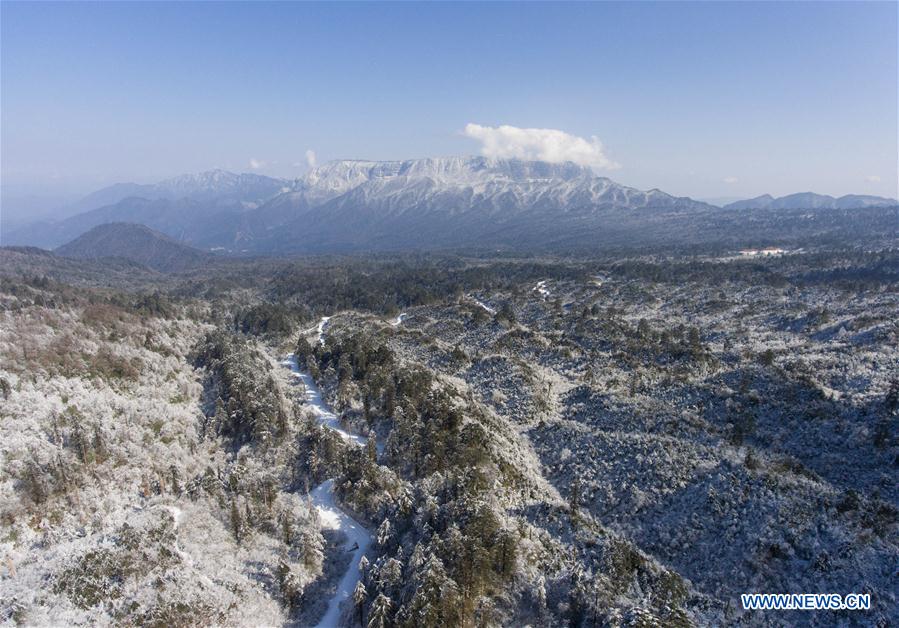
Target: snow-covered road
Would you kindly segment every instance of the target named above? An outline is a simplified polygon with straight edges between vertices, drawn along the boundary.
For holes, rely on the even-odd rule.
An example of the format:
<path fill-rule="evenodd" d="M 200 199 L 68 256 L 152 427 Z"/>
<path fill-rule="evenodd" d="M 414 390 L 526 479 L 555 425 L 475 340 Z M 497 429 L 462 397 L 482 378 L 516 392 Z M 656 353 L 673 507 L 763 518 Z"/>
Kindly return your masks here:
<path fill-rule="evenodd" d="M 323 528 L 341 531 L 347 537 L 343 550 L 353 552 L 350 564 L 338 584 L 335 593 L 329 601 L 327 611 L 317 624 L 318 628 L 332 628 L 338 625 L 341 604 L 346 600 L 351 599 L 354 588 L 361 576 L 359 565 L 360 560 L 371 544 L 371 533 L 337 506 L 334 499 L 332 479 L 322 483 L 311 492 L 311 498 L 319 513 Z"/>
<path fill-rule="evenodd" d="M 305 387 L 306 404 L 308 408 L 312 410 L 321 424 L 335 432 L 345 439 L 361 446 L 365 445 L 367 441 L 366 437 L 349 433 L 340 426 L 337 415 L 333 413 L 324 401 L 320 390 L 311 375 L 300 370 L 295 354 L 290 354 L 281 364 L 290 368 L 293 376 L 302 382 Z"/>
<path fill-rule="evenodd" d="M 354 588 L 360 577 L 359 562 L 371 544 L 371 532 L 343 511 L 335 502 L 333 479 L 328 479 L 310 492 L 312 501 L 320 516 L 322 527 L 326 529 L 338 530 L 343 533 L 346 539 L 342 551 L 352 551 L 353 555 L 347 570 L 341 578 L 334 594 L 328 602 L 327 611 L 317 624 L 317 628 L 333 628 L 338 625 L 342 603 L 346 600 L 351 599 Z M 361 447 L 367 443 L 367 437 L 349 433 L 340 426 L 336 415 L 323 400 L 321 392 L 314 380 L 309 374 L 301 370 L 294 354 L 289 354 L 282 364 L 290 368 L 292 375 L 301 381 L 305 387 L 306 404 L 315 414 L 320 423 L 346 440 Z M 323 342 L 325 328 L 330 317 L 323 317 L 317 326 L 307 331 L 317 331 L 317 343 Z"/>

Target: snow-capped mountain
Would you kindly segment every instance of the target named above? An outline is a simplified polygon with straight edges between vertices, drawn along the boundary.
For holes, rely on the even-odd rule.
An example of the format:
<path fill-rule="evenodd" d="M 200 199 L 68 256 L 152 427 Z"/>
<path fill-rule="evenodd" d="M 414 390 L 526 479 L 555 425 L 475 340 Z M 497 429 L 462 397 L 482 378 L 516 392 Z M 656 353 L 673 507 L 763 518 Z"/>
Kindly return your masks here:
<path fill-rule="evenodd" d="M 180 176 L 163 181 L 152 187 L 159 196 L 176 199 L 189 198 L 193 200 L 231 198 L 247 203 L 258 203 L 286 190 L 288 182 L 284 180 L 251 173 L 243 173 L 237 174 L 217 169 L 197 174 Z"/>
<path fill-rule="evenodd" d="M 674 197 L 658 190 L 643 191 L 621 185 L 572 163 L 553 163 L 479 157 L 450 157 L 394 161 L 338 160 L 319 166 L 294 182 L 291 189 L 244 216 L 243 227 L 234 240 L 237 248 L 266 252 L 423 248 L 439 246 L 484 246 L 526 244 L 550 236 L 563 239 L 575 233 L 580 237 L 627 214 L 689 213 L 715 210 L 712 206 L 687 198 Z"/>
<path fill-rule="evenodd" d="M 316 168 L 294 181 L 217 170 L 169 179 L 152 185 L 120 184 L 97 192 L 83 202 L 104 201 L 104 205 L 59 222 L 4 236 L 4 244 L 60 245 L 101 224 L 120 221 L 145 225 L 177 240 L 197 247 L 266 254 L 473 247 L 534 248 L 629 246 L 650 241 L 676 244 L 734 240 L 780 224 L 772 233 L 800 228 L 788 212 L 794 208 L 826 208 L 833 224 L 831 211 L 896 204 L 893 200 L 850 195 L 839 199 L 809 194 L 774 199 L 768 196 L 730 205 L 728 209 L 744 208 L 746 212 L 731 212 L 685 197 L 676 197 L 656 189 L 644 191 L 624 186 L 575 164 L 488 158 L 477 156 L 388 161 L 337 160 Z M 784 213 L 755 220 L 749 212 L 765 212 L 782 207 Z M 891 218 L 879 216 L 871 225 Z"/>
<path fill-rule="evenodd" d="M 889 207 L 897 205 L 897 200 L 883 197 L 867 195 L 847 195 L 840 197 L 805 192 L 775 198 L 768 194 L 757 197 L 728 204 L 723 209 L 853 209 L 867 207 Z"/>
<path fill-rule="evenodd" d="M 556 164 L 536 161 L 504 160 L 481 157 L 451 157 L 396 161 L 334 161 L 315 169 L 294 184 L 293 191 L 302 193 L 305 201 L 311 206 L 339 199 L 335 207 L 363 204 L 370 209 L 399 213 L 424 209 L 456 213 L 473 210 L 486 211 L 525 211 L 535 209 L 566 211 L 578 210 L 659 208 L 702 209 L 709 205 L 686 198 L 674 197 L 658 190 L 645 192 L 617 184 L 609 179 L 597 176 L 588 168 L 569 163 Z"/>

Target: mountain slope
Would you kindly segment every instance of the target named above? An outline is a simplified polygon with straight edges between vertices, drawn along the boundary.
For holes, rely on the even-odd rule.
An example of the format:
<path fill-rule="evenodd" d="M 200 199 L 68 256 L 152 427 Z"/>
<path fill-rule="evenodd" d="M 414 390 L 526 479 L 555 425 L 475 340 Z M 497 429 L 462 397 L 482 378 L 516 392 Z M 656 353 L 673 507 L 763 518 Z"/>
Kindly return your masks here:
<path fill-rule="evenodd" d="M 704 213 L 716 208 L 691 199 L 675 197 L 658 190 L 642 191 L 620 185 L 572 163 L 552 164 L 544 162 L 488 159 L 483 157 L 454 157 L 386 162 L 360 161 L 336 161 L 316 169 L 295 183 L 291 194 L 278 196 L 258 210 L 263 213 L 277 207 L 283 215 L 293 214 L 294 220 L 276 230 L 268 239 L 250 244 L 254 249 L 293 252 L 372 250 L 470 246 L 530 246 L 589 233 L 635 213 L 650 221 L 655 214 Z"/>
<path fill-rule="evenodd" d="M 130 260 L 162 272 L 178 271 L 199 266 L 209 261 L 211 255 L 175 241 L 165 235 L 143 225 L 124 223 L 110 223 L 98 226 L 83 234 L 76 239 L 56 249 L 55 254 L 65 257 L 85 259 L 94 259 L 108 257 Z"/>
<path fill-rule="evenodd" d="M 570 209 L 625 209 L 658 208 L 705 209 L 708 205 L 691 199 L 674 197 L 658 190 L 645 192 L 617 184 L 609 179 L 597 176 L 588 168 L 569 163 L 557 164 L 535 161 L 490 159 L 483 157 L 449 157 L 387 162 L 344 161 L 332 162 L 314 170 L 295 184 L 294 189 L 303 193 L 312 206 L 328 202 L 337 207 L 364 204 L 373 211 L 395 213 L 410 211 L 444 210 L 453 212 L 480 211 L 526 212 L 535 209 L 564 211 Z"/>

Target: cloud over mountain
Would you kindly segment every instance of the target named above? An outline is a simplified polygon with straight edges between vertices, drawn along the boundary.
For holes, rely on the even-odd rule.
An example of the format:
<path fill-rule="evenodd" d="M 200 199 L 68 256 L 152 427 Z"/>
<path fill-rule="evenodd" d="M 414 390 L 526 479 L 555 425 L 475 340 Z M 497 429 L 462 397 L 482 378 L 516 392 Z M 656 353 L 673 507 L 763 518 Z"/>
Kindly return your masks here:
<path fill-rule="evenodd" d="M 569 162 L 598 169 L 616 169 L 621 166 L 606 155 L 600 139 L 593 135 L 589 140 L 557 129 L 523 128 L 507 125 L 492 127 L 469 123 L 463 131 L 466 136 L 481 142 L 481 154 L 489 158 L 534 160 L 555 163 Z"/>

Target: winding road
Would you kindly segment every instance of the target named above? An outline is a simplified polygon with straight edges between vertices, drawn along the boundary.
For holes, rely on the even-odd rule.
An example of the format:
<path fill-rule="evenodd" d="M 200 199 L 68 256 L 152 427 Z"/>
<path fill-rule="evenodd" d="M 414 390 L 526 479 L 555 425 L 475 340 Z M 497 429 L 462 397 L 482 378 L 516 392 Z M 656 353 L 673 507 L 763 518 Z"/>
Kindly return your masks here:
<path fill-rule="evenodd" d="M 311 499 L 319 514 L 322 528 L 342 531 L 346 539 L 342 550 L 353 553 L 348 569 L 341 578 L 334 594 L 328 602 L 327 610 L 317 625 L 317 628 L 333 628 L 338 625 L 342 603 L 351 598 L 356 584 L 360 578 L 359 561 L 371 545 L 371 531 L 367 529 L 340 508 L 336 503 L 334 495 L 334 479 L 328 479 L 310 492 Z M 338 434 L 345 440 L 361 448 L 368 442 L 366 437 L 350 433 L 341 427 L 337 416 L 324 401 L 320 390 L 311 375 L 301 370 L 294 354 L 289 354 L 282 364 L 290 369 L 292 375 L 302 382 L 305 387 L 306 406 L 312 410 L 321 424 Z M 330 317 L 323 317 L 316 327 L 307 330 L 308 333 L 317 332 L 317 343 L 323 343 L 324 333 Z M 399 325 L 406 314 L 401 314 L 392 325 Z"/>

